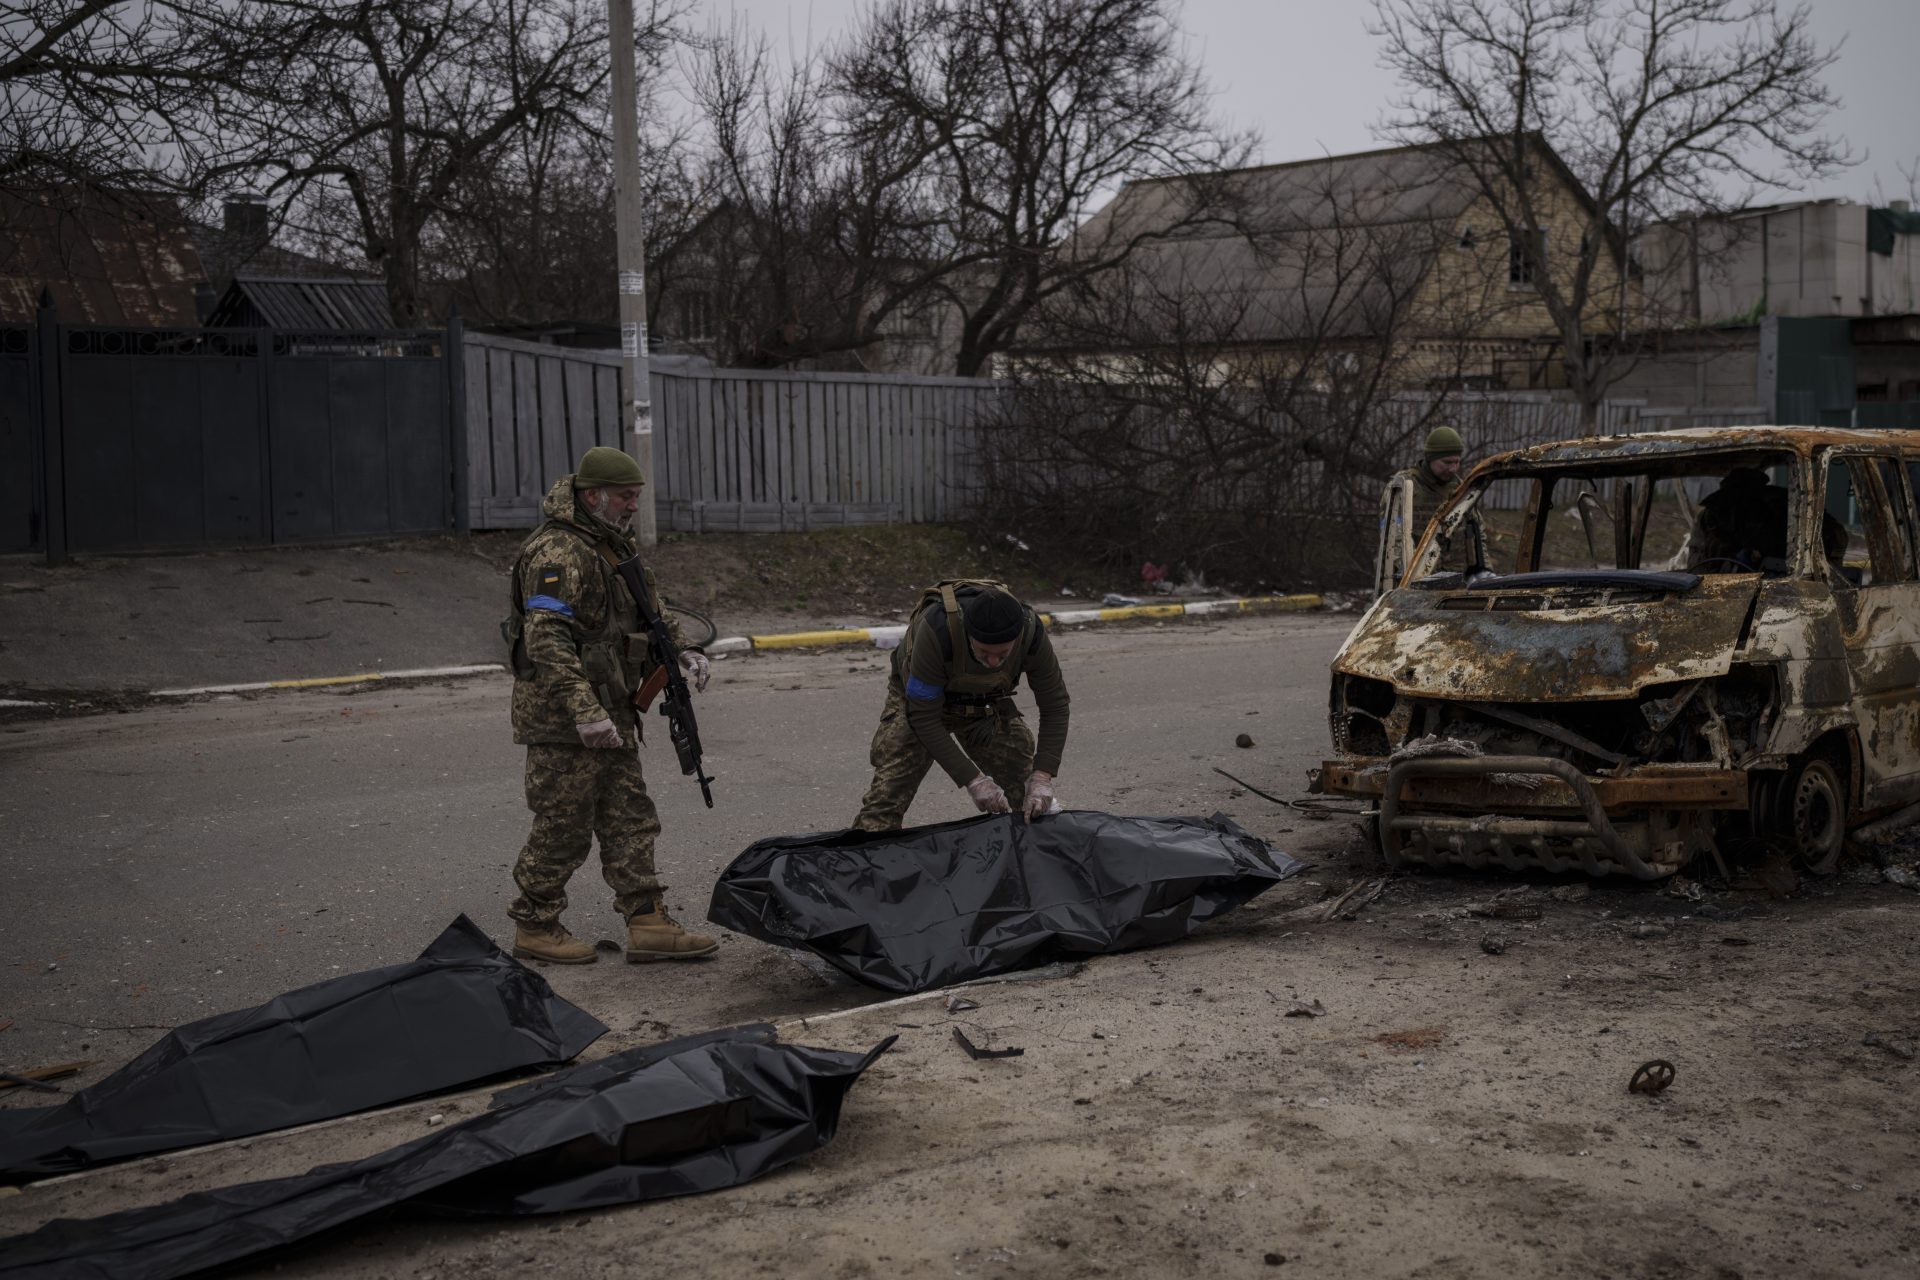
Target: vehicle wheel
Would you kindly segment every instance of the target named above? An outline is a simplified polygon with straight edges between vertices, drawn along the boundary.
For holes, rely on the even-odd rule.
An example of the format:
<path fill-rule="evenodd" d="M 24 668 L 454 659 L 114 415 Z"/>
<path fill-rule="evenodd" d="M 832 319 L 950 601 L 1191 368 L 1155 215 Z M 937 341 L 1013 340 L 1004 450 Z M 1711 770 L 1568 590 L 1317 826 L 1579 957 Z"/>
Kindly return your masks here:
<path fill-rule="evenodd" d="M 717 626 L 707 615 L 687 607 L 664 601 L 664 607 L 667 612 L 679 615 L 682 621 L 682 629 L 690 647 L 702 648 L 712 643 L 717 637 Z"/>
<path fill-rule="evenodd" d="M 1770 833 L 1813 874 L 1826 875 L 1834 872 L 1845 845 L 1849 807 L 1846 784 L 1840 772 L 1827 758 L 1809 757 L 1801 759 L 1789 770 L 1779 790 L 1774 807 L 1775 832 Z"/>

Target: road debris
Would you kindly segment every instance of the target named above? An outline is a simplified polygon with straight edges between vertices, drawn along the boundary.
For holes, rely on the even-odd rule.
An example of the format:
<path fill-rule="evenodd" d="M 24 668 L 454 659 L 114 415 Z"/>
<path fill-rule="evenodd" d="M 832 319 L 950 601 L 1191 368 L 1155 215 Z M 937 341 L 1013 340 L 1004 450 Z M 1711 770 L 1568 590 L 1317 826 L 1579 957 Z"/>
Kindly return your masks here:
<path fill-rule="evenodd" d="M 1877 1047 L 1904 1061 L 1912 1061 L 1917 1056 L 1914 1041 L 1896 1038 L 1891 1033 L 1870 1032 L 1862 1039 L 1862 1044 L 1869 1047 Z"/>
<path fill-rule="evenodd" d="M 1359 912 L 1382 895 L 1388 883 L 1387 877 L 1357 881 L 1331 900 L 1320 904 L 1313 904 L 1289 913 L 1290 918 L 1303 918 L 1324 921 L 1357 919 Z"/>
<path fill-rule="evenodd" d="M 1255 747 L 1255 741 L 1250 734 L 1242 732 L 1236 735 L 1235 742 L 1236 747 L 1244 749 Z"/>
<path fill-rule="evenodd" d="M 1495 935 L 1486 935 L 1481 938 L 1479 945 L 1481 951 L 1485 954 L 1495 956 L 1503 954 L 1509 945 L 1508 939 Z"/>
<path fill-rule="evenodd" d="M 164 1280 L 249 1258 L 268 1248 L 308 1239 L 395 1207 L 465 1217 L 549 1214 L 711 1191 L 743 1184 L 825 1145 L 835 1133 L 844 1097 L 868 1066 L 895 1042 L 891 1036 L 865 1054 L 780 1045 L 771 1026 L 759 1025 L 709 1033 L 624 1052 L 505 1092 L 494 1099 L 495 1109 L 359 1161 L 323 1165 L 299 1175 L 230 1187 L 89 1220 L 63 1219 L 0 1243 L 8 1267 L 41 1274 L 122 1275 Z"/>
<path fill-rule="evenodd" d="M 1675 1066 L 1666 1060 L 1650 1060 L 1636 1069 L 1631 1078 L 1628 1087 L 1629 1092 L 1650 1095 L 1658 1094 L 1670 1087 L 1675 1076 Z"/>
<path fill-rule="evenodd" d="M 897 832 L 847 832 L 763 839 L 750 847 L 721 872 L 707 914 L 717 924 L 785 948 L 803 948 L 867 986 L 907 994 L 1034 967 L 1071 955 L 1102 954 L 1175 941 L 1306 868 L 1219 814 L 1209 819 L 1127 817 L 1073 810 L 1028 823 L 1018 815 L 994 815 Z"/>
<path fill-rule="evenodd" d="M 1488 918 L 1508 920 L 1536 920 L 1541 918 L 1542 910 L 1537 904 L 1526 902 L 1512 896 L 1503 895 L 1485 903 L 1470 903 L 1466 908 L 1470 914 Z"/>
<path fill-rule="evenodd" d="M 1025 1051 L 1023 1047 L 1011 1047 L 1000 1049 L 985 1049 L 975 1045 L 960 1028 L 954 1027 L 953 1036 L 956 1042 L 971 1059 L 979 1060 L 1002 1059 L 1023 1056 Z"/>
<path fill-rule="evenodd" d="M 1314 998 L 1310 1003 L 1297 1000 L 1292 1003 L 1290 1007 L 1283 1016 L 1288 1018 L 1301 1017 L 1309 1018 L 1323 1016 L 1328 1012 L 1318 998 Z"/>
<path fill-rule="evenodd" d="M 1887 882 L 1911 890 L 1920 891 L 1920 870 L 1896 865 L 1891 865 L 1882 869 L 1881 876 Z"/>
<path fill-rule="evenodd" d="M 96 1063 L 92 1060 L 80 1060 L 49 1065 L 17 1073 L 0 1072 L 0 1089 L 16 1087 L 22 1087 L 41 1092 L 58 1093 L 64 1092 L 60 1088 L 47 1082 L 72 1076 Z"/>
<path fill-rule="evenodd" d="M 1705 886 L 1696 881 L 1680 875 L 1674 875 L 1669 881 L 1663 892 L 1666 896 L 1689 902 L 1703 902 L 1708 895 Z"/>
<path fill-rule="evenodd" d="M 980 1007 L 977 1002 L 958 995 L 948 994 L 943 1003 L 945 1010 L 949 1013 L 954 1013 L 975 1010 Z"/>
<path fill-rule="evenodd" d="M 338 977 L 282 995 L 258 1007 L 218 1015 L 175 1028 L 120 1070 L 56 1106 L 8 1113 L 0 1134 L 0 1175 L 24 1180 L 328 1119 L 443 1091 L 518 1068 L 554 1065 L 574 1057 L 608 1030 L 598 1020 L 553 993 L 544 979 L 508 956 L 462 914 L 413 962 Z"/>

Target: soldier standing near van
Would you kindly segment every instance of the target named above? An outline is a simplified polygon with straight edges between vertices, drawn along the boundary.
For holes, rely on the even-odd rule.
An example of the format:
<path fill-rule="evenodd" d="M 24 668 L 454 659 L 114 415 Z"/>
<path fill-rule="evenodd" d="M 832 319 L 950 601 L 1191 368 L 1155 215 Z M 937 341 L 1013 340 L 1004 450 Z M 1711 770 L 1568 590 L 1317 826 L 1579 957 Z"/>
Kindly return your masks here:
<path fill-rule="evenodd" d="M 923 778 L 936 762 L 984 813 L 1022 812 L 1029 822 L 1054 806 L 1054 785 L 1068 733 L 1069 697 L 1051 642 L 1035 614 L 998 583 L 957 579 L 938 584 L 925 592 L 893 657 L 885 706 L 870 748 L 874 774 L 853 827 L 867 831 L 898 830 Z M 1013 697 L 1022 674 L 1028 678 L 1040 712 L 1038 745 L 1021 717 Z"/>
<path fill-rule="evenodd" d="M 1375 563 L 1374 596 L 1396 589 L 1407 572 L 1415 548 L 1441 506 L 1459 489 L 1464 445 L 1460 433 L 1450 425 L 1435 427 L 1425 439 L 1422 464 L 1397 472 L 1387 484 L 1380 507 L 1380 540 Z M 1434 571 L 1461 571 L 1487 565 L 1486 537 L 1480 512 L 1473 511 L 1451 545 L 1443 549 Z"/>
<path fill-rule="evenodd" d="M 717 949 L 714 938 L 689 932 L 667 915 L 653 855 L 660 824 L 638 761 L 640 726 L 633 695 L 653 672 L 634 596 L 613 566 L 637 552 L 629 530 L 645 484 L 637 461 L 618 449 L 597 447 L 587 450 L 576 473 L 558 479 L 542 502 L 543 523 L 523 544 L 512 575 L 513 613 L 508 622 L 515 679 L 512 697 L 513 740 L 528 747 L 524 791 L 535 822 L 513 872 L 519 892 L 508 910 L 516 925 L 513 955 L 558 963 L 592 963 L 596 948 L 574 938 L 560 922 L 569 878 L 586 860 L 597 834 L 603 875 L 628 926 L 628 961 L 699 958 Z M 711 672 L 705 654 L 685 647 L 672 615 L 666 615 L 682 668 L 696 689 L 704 690 Z M 660 601 L 651 571 L 643 577 L 656 612 Z"/>

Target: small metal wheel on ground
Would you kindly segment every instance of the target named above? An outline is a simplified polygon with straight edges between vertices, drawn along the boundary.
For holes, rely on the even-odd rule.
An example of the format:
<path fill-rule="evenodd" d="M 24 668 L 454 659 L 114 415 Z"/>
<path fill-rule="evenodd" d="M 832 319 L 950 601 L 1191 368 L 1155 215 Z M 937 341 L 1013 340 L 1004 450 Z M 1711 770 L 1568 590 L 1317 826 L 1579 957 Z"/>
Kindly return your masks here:
<path fill-rule="evenodd" d="M 1782 779 L 1773 804 L 1774 840 L 1815 875 L 1832 874 L 1845 847 L 1849 808 L 1847 786 L 1841 771 L 1827 758 L 1812 756 L 1798 758 Z"/>
<path fill-rule="evenodd" d="M 703 647 L 712 643 L 717 637 L 717 626 L 707 615 L 692 609 L 665 601 L 664 606 L 668 613 L 678 615 L 683 632 L 690 647 Z"/>

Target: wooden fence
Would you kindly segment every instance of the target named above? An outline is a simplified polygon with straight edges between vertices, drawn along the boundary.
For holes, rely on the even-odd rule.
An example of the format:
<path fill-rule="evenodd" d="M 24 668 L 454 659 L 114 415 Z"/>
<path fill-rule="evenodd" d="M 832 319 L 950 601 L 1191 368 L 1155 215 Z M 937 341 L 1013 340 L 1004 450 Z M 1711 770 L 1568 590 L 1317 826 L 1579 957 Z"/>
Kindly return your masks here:
<path fill-rule="evenodd" d="M 980 479 L 974 432 L 1002 392 L 1000 384 L 976 379 L 712 369 L 681 358 L 651 360 L 656 513 L 661 530 L 769 532 L 857 524 L 950 521 L 966 513 Z M 621 358 L 617 352 L 577 350 L 473 333 L 464 342 L 471 523 L 476 528 L 524 528 L 536 523 L 545 489 L 595 443 L 622 447 Z M 1378 403 L 1379 429 L 1390 436 L 1401 423 L 1411 441 L 1428 421 L 1448 420 L 1462 430 L 1473 461 L 1496 452 L 1582 435 L 1578 406 L 1537 393 L 1400 394 Z M 1622 399 L 1602 405 L 1599 430 L 1606 434 L 1763 422 L 1762 409 L 1670 409 Z M 1519 506 L 1524 487 L 1513 481 L 1488 497 L 1493 506 Z"/>
<path fill-rule="evenodd" d="M 651 362 L 655 498 L 659 528 L 690 531 L 780 531 L 853 524 L 946 521 L 964 510 L 972 473 L 971 428 L 999 392 L 996 384 L 976 379 L 720 370 L 656 356 Z M 594 444 L 622 447 L 621 358 L 617 352 L 575 350 L 475 333 L 464 344 L 471 522 L 474 528 L 523 528 L 536 523 L 546 488 Z"/>

